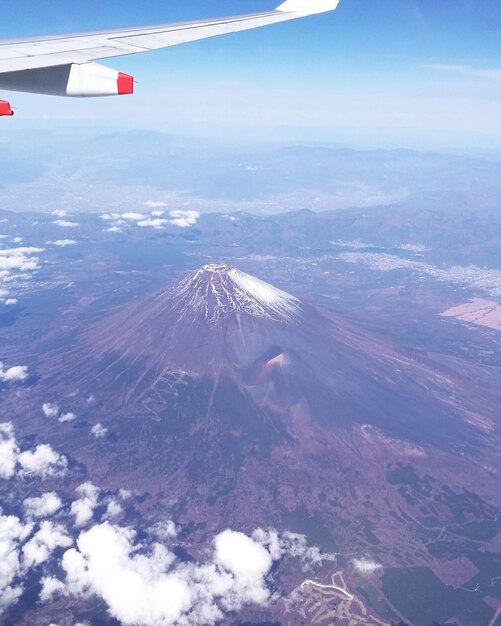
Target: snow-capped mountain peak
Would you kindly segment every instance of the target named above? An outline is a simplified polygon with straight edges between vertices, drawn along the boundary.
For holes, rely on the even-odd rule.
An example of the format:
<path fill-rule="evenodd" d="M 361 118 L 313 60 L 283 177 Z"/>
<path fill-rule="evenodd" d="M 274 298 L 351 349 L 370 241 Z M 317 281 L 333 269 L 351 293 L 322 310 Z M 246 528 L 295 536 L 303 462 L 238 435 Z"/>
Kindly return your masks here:
<path fill-rule="evenodd" d="M 180 318 L 197 317 L 201 315 L 211 323 L 215 323 L 235 313 L 242 313 L 257 317 L 281 321 L 293 320 L 300 313 L 301 303 L 297 298 L 255 277 L 228 265 L 220 264 L 208 264 L 191 273 L 171 289 L 171 296 Z"/>

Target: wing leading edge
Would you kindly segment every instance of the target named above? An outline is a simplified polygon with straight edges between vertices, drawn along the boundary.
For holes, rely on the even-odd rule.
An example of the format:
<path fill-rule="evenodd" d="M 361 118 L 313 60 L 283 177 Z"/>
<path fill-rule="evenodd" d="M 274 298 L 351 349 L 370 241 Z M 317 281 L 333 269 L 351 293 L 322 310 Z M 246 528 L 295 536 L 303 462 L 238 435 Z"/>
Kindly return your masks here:
<path fill-rule="evenodd" d="M 132 78 L 93 62 L 97 60 L 145 52 L 230 33 L 242 31 L 282 22 L 336 9 L 340 0 L 287 0 L 274 10 L 267 12 L 184 23 L 162 24 L 153 26 L 78 33 L 69 35 L 15 39 L 0 39 L 0 89 L 70 96 L 85 96 L 118 95 L 132 92 Z"/>

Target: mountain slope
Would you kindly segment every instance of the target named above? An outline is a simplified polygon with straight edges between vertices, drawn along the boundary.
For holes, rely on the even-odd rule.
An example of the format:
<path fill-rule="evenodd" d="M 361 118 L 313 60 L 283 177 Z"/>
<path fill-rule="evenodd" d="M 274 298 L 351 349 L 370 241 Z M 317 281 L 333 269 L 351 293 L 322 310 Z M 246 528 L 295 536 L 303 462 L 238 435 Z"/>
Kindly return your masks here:
<path fill-rule="evenodd" d="M 371 425 L 394 437 L 410 441 L 418 445 L 428 444 L 450 448 L 466 440 L 473 443 L 480 434 L 463 419 L 465 405 L 459 401 L 460 383 L 446 373 L 395 349 L 336 315 L 308 304 L 258 279 L 226 265 L 207 265 L 187 275 L 159 293 L 127 305 L 84 330 L 57 370 L 77 380 L 82 389 L 99 397 L 111 408 L 128 413 L 157 416 L 162 413 L 174 386 L 180 379 L 192 385 L 206 377 L 211 386 L 226 379 L 265 414 L 272 416 L 281 429 L 294 437 L 301 437 L 306 424 L 350 437 L 353 429 L 365 424 Z"/>

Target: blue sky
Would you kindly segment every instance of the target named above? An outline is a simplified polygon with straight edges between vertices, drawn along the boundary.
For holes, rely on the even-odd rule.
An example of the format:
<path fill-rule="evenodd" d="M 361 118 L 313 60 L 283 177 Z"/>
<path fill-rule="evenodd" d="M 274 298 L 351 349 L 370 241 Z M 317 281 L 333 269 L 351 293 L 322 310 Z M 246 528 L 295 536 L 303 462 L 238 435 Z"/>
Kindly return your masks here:
<path fill-rule="evenodd" d="M 135 75 L 138 82 L 135 97 L 77 101 L 16 94 L 6 94 L 18 109 L 17 126 L 70 125 L 82 127 L 151 128 L 182 134 L 219 136 L 228 139 L 263 139 L 321 141 L 342 145 L 472 150 L 496 150 L 501 138 L 501 2 L 492 0 L 342 0 L 336 12 L 133 57 L 112 60 L 109 65 Z M 65 3 L 60 0 L 21 0 L 3 5 L 0 38 L 203 18 L 209 16 L 237 14 L 269 9 L 275 3 L 261 0 L 174 0 L 163 2 L 148 0 L 74 0 Z"/>

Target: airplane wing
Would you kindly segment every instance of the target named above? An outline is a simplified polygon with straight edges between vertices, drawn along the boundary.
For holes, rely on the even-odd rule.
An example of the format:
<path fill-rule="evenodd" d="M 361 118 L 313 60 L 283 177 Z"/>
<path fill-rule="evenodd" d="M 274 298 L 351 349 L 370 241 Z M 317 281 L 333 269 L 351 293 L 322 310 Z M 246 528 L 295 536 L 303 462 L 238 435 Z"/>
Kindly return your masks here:
<path fill-rule="evenodd" d="M 97 60 L 145 52 L 229 33 L 251 29 L 336 9 L 340 0 L 287 0 L 274 10 L 260 13 L 183 23 L 179 23 L 62 35 L 16 39 L 0 39 L 0 89 L 64 96 L 86 97 L 129 94 L 133 92 L 133 77 L 96 63 Z M 0 100 L 0 115 L 7 115 L 8 104 Z"/>

